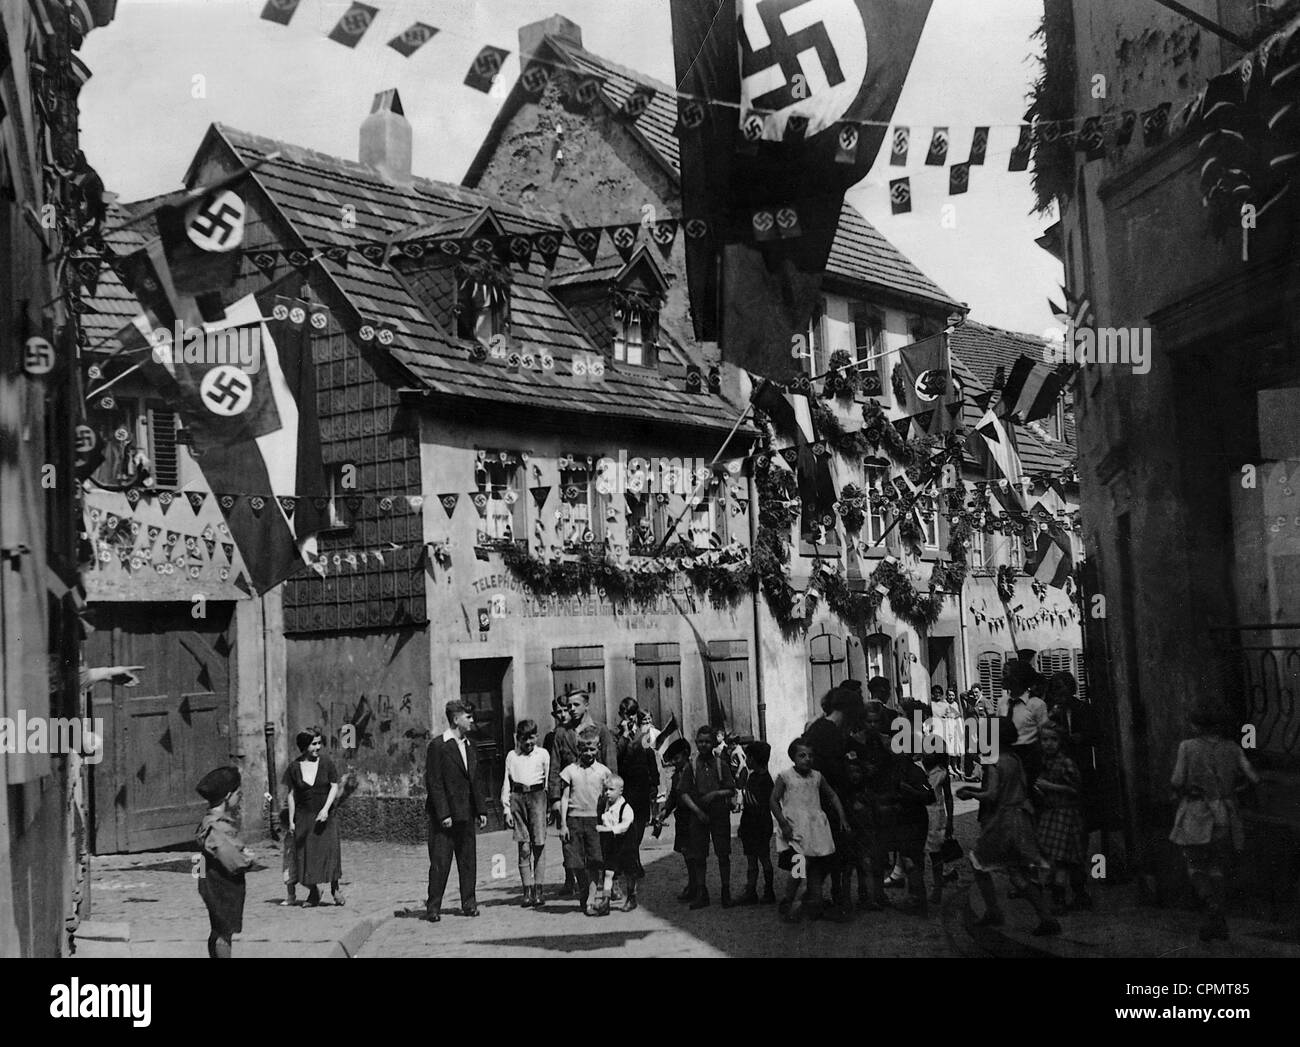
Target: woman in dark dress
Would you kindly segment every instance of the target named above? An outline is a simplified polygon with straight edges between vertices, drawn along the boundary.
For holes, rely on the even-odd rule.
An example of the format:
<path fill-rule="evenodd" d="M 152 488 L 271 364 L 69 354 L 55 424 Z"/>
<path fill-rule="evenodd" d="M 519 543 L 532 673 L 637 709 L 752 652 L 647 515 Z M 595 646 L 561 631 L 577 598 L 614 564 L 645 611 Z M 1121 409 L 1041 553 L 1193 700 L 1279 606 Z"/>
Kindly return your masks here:
<path fill-rule="evenodd" d="M 322 753 L 323 739 L 320 731 L 313 729 L 298 733 L 296 740 L 301 754 L 286 770 L 285 783 L 288 787 L 290 829 L 293 834 L 296 882 L 309 887 L 306 905 L 317 906 L 321 900 L 319 884 L 330 882 L 334 904 L 345 904 L 339 885 L 341 874 L 341 852 L 337 821 L 330 816 L 341 791 L 338 772 L 329 757 Z"/>
<path fill-rule="evenodd" d="M 628 696 L 619 705 L 620 721 L 616 742 L 618 753 L 618 773 L 624 780 L 624 798 L 633 809 L 634 821 L 628 833 L 626 864 L 623 871 L 634 893 L 636 881 L 645 876 L 639 858 L 639 848 L 653 815 L 653 807 L 660 788 L 660 768 L 655 752 L 647 743 L 652 724 L 648 722 L 649 717 L 642 714 L 635 699 Z"/>

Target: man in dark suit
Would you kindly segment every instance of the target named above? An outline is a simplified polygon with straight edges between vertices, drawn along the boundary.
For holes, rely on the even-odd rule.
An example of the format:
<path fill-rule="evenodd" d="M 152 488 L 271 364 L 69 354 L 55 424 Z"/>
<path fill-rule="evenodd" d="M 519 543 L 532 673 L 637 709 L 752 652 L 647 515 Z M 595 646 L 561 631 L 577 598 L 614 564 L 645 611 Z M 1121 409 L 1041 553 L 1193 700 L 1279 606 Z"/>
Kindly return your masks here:
<path fill-rule="evenodd" d="M 426 916 L 429 922 L 439 922 L 441 904 L 454 855 L 458 872 L 462 913 L 467 916 L 479 916 L 476 900 L 476 830 L 486 826 L 486 799 L 477 792 L 475 747 L 467 737 L 473 726 L 472 708 L 461 700 L 447 702 L 445 709 L 449 727 L 445 733 L 430 742 L 427 753 L 425 778 L 427 793 L 426 807 L 429 818 L 429 856 L 430 864 Z"/>

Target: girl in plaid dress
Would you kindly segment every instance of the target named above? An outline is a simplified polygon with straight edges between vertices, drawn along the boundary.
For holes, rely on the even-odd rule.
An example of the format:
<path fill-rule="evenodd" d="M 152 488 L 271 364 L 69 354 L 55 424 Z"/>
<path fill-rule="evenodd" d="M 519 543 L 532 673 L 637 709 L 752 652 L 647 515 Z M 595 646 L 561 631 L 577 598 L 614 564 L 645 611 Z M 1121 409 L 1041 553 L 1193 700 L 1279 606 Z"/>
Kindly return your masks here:
<path fill-rule="evenodd" d="M 1034 788 L 1038 798 L 1037 838 L 1043 857 L 1052 863 L 1050 886 L 1056 909 L 1091 909 L 1091 901 L 1086 891 L 1086 859 L 1082 845 L 1083 822 L 1079 770 L 1075 762 L 1062 751 L 1063 738 L 1059 729 L 1052 725 L 1040 729 L 1040 740 L 1044 756 L 1044 767 Z M 1067 907 L 1065 885 L 1067 878 L 1073 893 L 1073 901 Z"/>

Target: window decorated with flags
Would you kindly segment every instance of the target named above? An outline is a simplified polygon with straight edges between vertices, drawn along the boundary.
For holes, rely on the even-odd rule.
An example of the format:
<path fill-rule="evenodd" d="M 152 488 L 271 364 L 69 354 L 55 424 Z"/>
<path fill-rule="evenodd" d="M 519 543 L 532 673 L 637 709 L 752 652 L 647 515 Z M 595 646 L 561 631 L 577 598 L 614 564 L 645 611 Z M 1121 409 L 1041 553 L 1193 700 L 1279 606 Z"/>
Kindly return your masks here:
<path fill-rule="evenodd" d="M 629 551 L 632 555 L 652 555 L 664 538 L 669 522 L 669 496 L 661 492 L 627 492 L 625 496 L 626 504 L 627 540 Z"/>
<path fill-rule="evenodd" d="M 716 477 L 711 479 L 689 514 L 689 541 L 696 550 L 722 549 L 727 543 L 728 517 L 725 486 Z"/>
<path fill-rule="evenodd" d="M 868 466 L 864 474 L 869 490 L 869 510 L 867 514 L 865 537 L 869 545 L 875 546 L 882 541 L 889 526 L 888 514 L 883 496 L 887 470 L 883 467 Z"/>
<path fill-rule="evenodd" d="M 596 491 L 593 457 L 566 456 L 560 459 L 560 485 L 561 503 L 557 531 L 564 547 L 572 551 L 602 540 L 604 531 L 604 503 L 609 499 Z"/>
<path fill-rule="evenodd" d="M 516 544 L 526 537 L 525 500 L 520 496 L 522 463 L 515 452 L 480 450 L 476 470 L 476 481 L 480 492 L 487 499 L 481 517 L 477 543 L 480 547 L 497 547 Z"/>
<path fill-rule="evenodd" d="M 940 548 L 940 525 L 937 501 L 934 497 L 925 496 L 917 500 L 916 507 L 916 513 L 921 527 L 922 543 L 923 547 L 928 550 L 936 550 Z"/>
<path fill-rule="evenodd" d="M 508 272 L 498 265 L 488 262 L 475 262 L 459 266 L 457 272 L 457 333 L 459 337 L 487 343 L 496 335 L 508 335 L 510 289 Z"/>
<path fill-rule="evenodd" d="M 1024 567 L 1025 558 L 1023 538 L 1018 534 L 1010 534 L 1008 538 L 1008 564 L 1014 569 L 1019 570 Z"/>
<path fill-rule="evenodd" d="M 658 319 L 660 303 L 649 295 L 616 287 L 612 294 L 613 304 L 613 360 L 635 366 L 654 366 L 657 362 Z"/>

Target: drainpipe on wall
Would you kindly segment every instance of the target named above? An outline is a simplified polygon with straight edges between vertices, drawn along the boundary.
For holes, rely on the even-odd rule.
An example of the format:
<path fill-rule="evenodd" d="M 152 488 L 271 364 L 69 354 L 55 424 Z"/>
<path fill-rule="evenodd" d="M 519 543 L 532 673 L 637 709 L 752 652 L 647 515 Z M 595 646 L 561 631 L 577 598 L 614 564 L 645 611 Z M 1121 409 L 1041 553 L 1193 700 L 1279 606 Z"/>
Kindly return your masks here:
<path fill-rule="evenodd" d="M 956 597 L 958 601 L 960 649 L 962 671 L 962 682 L 961 690 L 964 694 L 972 685 L 972 674 L 969 659 L 969 646 L 967 632 L 965 590 L 967 578 L 963 578 L 963 583 Z"/>
<path fill-rule="evenodd" d="M 755 665 L 754 679 L 757 702 L 757 718 L 758 736 L 760 740 L 767 741 L 766 722 L 766 705 L 765 701 L 761 638 L 759 625 L 760 615 L 761 586 L 756 580 L 752 595 L 752 614 L 754 637 Z M 759 505 L 756 481 L 751 467 L 748 483 L 750 511 L 749 515 L 751 559 L 757 546 Z"/>

